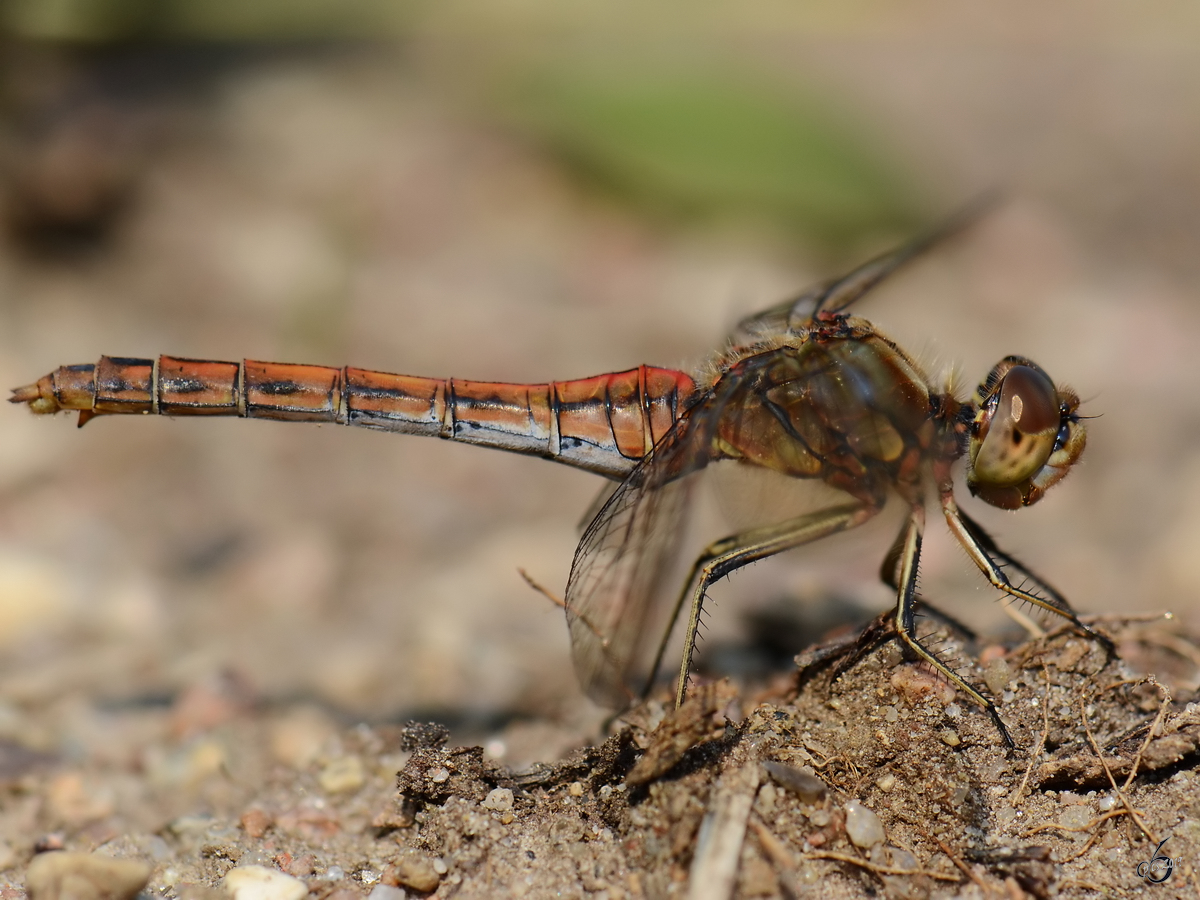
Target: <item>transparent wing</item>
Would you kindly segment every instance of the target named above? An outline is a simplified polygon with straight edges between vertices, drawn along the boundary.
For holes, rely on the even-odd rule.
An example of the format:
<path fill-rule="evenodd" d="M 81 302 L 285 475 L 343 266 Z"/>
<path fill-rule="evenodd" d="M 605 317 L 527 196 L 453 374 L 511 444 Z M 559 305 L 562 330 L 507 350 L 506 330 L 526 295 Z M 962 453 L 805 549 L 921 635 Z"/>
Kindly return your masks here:
<path fill-rule="evenodd" d="M 576 552 L 566 592 L 567 615 L 577 676 L 586 692 L 597 702 L 613 708 L 623 708 L 638 696 L 645 673 L 638 670 L 669 626 L 663 588 L 677 557 L 694 478 L 688 477 L 707 466 L 714 420 L 719 411 L 708 398 L 691 407 L 620 485 L 586 529 Z"/>
<path fill-rule="evenodd" d="M 967 227 L 995 204 L 996 195 L 987 194 L 974 201 L 928 233 L 899 248 L 876 257 L 844 276 L 826 281 L 807 289 L 795 298 L 740 321 L 734 333 L 735 341 L 804 329 L 821 310 L 840 313 L 906 264 Z"/>

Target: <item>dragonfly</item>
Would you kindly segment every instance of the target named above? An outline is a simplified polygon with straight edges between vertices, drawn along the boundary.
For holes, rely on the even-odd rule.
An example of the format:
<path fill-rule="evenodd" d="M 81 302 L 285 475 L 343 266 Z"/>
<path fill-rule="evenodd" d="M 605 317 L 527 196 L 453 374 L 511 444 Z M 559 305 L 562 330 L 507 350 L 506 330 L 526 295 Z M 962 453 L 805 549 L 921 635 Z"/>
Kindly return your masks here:
<path fill-rule="evenodd" d="M 909 657 L 928 664 L 989 714 L 1009 748 L 1014 745 L 994 703 L 917 635 L 917 580 L 928 499 L 936 498 L 948 529 L 991 585 L 1007 597 L 1058 616 L 1113 654 L 1113 642 L 1082 622 L 1062 594 L 1007 552 L 956 503 L 953 470 L 963 460 L 969 493 L 993 506 L 1013 510 L 1037 503 L 1079 460 L 1087 439 L 1078 396 L 1025 356 L 1007 356 L 993 367 L 969 399 L 931 380 L 911 356 L 850 307 L 892 274 L 963 225 L 953 219 L 938 230 L 741 322 L 726 347 L 696 374 L 651 366 L 561 382 L 510 384 L 399 375 L 353 368 L 266 362 L 103 357 L 95 364 L 67 365 L 13 392 L 10 400 L 41 414 L 78 410 L 78 425 L 105 415 L 220 416 L 335 423 L 448 439 L 546 458 L 609 478 L 612 488 L 578 542 L 564 598 L 576 673 L 585 692 L 602 705 L 623 709 L 651 690 L 672 632 L 687 611 L 675 700 L 678 707 L 685 699 L 706 598 L 714 583 L 746 565 L 865 523 L 896 494 L 908 511 L 881 568 L 881 578 L 897 595 L 888 628 Z M 671 577 L 698 474 L 718 462 L 822 484 L 834 500 L 738 531 L 707 546 L 672 592 Z"/>

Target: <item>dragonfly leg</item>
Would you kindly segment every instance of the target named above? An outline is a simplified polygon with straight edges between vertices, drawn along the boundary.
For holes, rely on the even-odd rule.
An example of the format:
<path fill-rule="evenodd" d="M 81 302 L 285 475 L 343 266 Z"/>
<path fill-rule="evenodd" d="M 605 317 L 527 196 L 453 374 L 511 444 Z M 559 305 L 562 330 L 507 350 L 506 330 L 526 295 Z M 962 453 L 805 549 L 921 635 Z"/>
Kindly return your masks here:
<path fill-rule="evenodd" d="M 896 639 L 898 635 L 895 626 L 894 614 L 885 612 L 868 623 L 834 667 L 830 679 L 830 689 L 847 672 L 885 643 Z M 973 631 L 954 617 L 935 607 L 923 598 L 915 597 L 914 601 L 930 615 L 960 634 L 973 643 L 977 638 Z M 898 586 L 892 585 L 895 590 L 899 590 Z"/>
<path fill-rule="evenodd" d="M 688 622 L 676 696 L 676 706 L 683 705 L 705 594 L 714 582 L 737 569 L 756 561 L 859 525 L 878 513 L 879 506 L 867 503 L 850 503 L 832 507 L 774 525 L 729 536 L 710 545 L 693 565 L 687 581 L 672 613 L 671 627 L 677 619 L 693 582 L 697 585 L 691 593 L 691 610 Z M 655 661 L 655 671 L 661 661 L 669 632 L 668 628 Z"/>
<path fill-rule="evenodd" d="M 914 507 L 903 532 L 903 546 L 898 568 L 898 598 L 895 616 L 895 631 L 907 648 L 938 671 L 955 686 L 988 712 L 1008 748 L 1013 750 L 1016 746 L 993 703 L 916 638 L 915 627 L 916 585 L 925 515 L 923 506 Z"/>
<path fill-rule="evenodd" d="M 1115 654 L 1115 646 L 1111 639 L 1082 623 L 1063 595 L 1017 560 L 1000 549 L 994 540 L 981 526 L 958 509 L 952 494 L 944 493 L 942 497 L 943 511 L 950 530 L 991 584 L 1012 598 L 1023 601 L 1067 619 L 1076 629 L 1102 645 L 1110 661 Z M 1013 584 L 1008 572 L 1015 572 L 1023 578 L 1020 585 Z"/>
<path fill-rule="evenodd" d="M 880 572 L 880 579 L 895 592 L 899 590 L 899 570 L 908 528 L 906 521 L 884 558 Z M 955 617 L 935 606 L 923 597 L 918 597 L 921 609 L 959 633 L 972 643 L 978 639 L 975 631 Z"/>

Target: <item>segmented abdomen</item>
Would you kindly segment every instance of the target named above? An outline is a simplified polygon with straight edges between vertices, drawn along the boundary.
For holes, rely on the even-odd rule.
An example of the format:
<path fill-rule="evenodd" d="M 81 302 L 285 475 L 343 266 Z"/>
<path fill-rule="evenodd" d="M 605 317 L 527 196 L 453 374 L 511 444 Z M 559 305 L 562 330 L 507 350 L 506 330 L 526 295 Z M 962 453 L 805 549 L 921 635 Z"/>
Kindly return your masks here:
<path fill-rule="evenodd" d="M 15 390 L 11 401 L 28 403 L 36 413 L 80 410 L 80 425 L 99 414 L 220 415 L 358 425 L 381 430 L 433 436 L 542 456 L 614 478 L 623 477 L 673 425 L 695 385 L 686 373 L 648 366 L 576 380 L 538 384 L 491 383 L 388 374 L 360 369 L 246 361 L 242 363 L 192 360 L 163 356 L 156 360 L 102 357 L 98 364 L 64 366 L 32 385 Z"/>

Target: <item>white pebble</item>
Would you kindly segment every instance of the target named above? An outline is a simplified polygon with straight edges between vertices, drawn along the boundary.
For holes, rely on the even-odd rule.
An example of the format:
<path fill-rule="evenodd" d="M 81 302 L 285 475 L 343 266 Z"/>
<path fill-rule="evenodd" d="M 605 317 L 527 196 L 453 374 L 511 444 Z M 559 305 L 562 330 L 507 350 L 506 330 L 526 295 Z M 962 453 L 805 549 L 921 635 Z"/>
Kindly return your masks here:
<path fill-rule="evenodd" d="M 512 809 L 514 805 L 514 796 L 512 790 L 507 788 L 496 788 L 490 792 L 481 804 L 482 807 L 498 812 L 505 812 Z"/>
<path fill-rule="evenodd" d="M 1111 810 L 1116 806 L 1117 802 L 1115 798 L 1111 796 L 1105 796 L 1100 799 L 1097 804 L 1098 807 L 1101 812 L 1106 812 Z"/>
<path fill-rule="evenodd" d="M 304 881 L 274 869 L 256 865 L 233 868 L 228 872 L 222 881 L 222 888 L 235 900 L 302 900 L 308 895 L 308 888 Z"/>
<path fill-rule="evenodd" d="M 375 886 L 369 894 L 367 900 L 406 900 L 407 894 L 404 890 L 395 886 L 383 884 L 380 884 Z"/>
<path fill-rule="evenodd" d="M 855 845 L 861 848 L 868 849 L 884 841 L 886 836 L 882 822 L 873 811 L 855 799 L 845 805 L 846 818 L 845 827 L 848 836 Z"/>
<path fill-rule="evenodd" d="M 355 791 L 362 787 L 365 782 L 366 774 L 361 760 L 358 756 L 348 755 L 331 760 L 323 769 L 317 778 L 321 786 L 327 793 L 341 793 Z"/>
<path fill-rule="evenodd" d="M 1085 806 L 1069 806 L 1059 815 L 1059 822 L 1064 828 L 1072 830 L 1080 830 L 1086 828 L 1090 823 L 1093 817 L 1090 810 Z"/>

